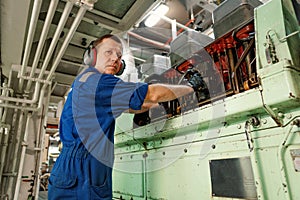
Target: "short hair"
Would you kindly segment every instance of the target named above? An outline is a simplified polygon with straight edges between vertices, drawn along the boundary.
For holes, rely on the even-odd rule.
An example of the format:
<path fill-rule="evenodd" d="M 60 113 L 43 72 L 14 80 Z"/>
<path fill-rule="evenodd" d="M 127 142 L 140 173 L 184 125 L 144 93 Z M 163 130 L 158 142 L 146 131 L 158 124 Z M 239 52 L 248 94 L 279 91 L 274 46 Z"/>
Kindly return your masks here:
<path fill-rule="evenodd" d="M 112 34 L 107 34 L 105 35 L 104 35 L 97 39 L 93 41 L 92 41 L 91 45 L 95 48 L 100 44 L 104 41 L 102 40 L 109 38 L 121 44 L 122 44 L 122 43 L 119 37 L 116 36 Z"/>

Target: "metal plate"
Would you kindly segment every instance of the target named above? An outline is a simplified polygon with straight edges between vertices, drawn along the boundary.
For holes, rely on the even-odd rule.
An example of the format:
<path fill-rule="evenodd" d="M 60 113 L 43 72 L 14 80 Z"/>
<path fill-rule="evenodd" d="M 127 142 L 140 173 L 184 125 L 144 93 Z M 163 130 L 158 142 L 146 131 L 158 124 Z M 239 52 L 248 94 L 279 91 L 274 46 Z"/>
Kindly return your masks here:
<path fill-rule="evenodd" d="M 250 157 L 245 157 L 241 158 L 237 158 L 216 160 L 210 160 L 210 167 L 212 190 L 212 195 L 222 197 L 240 198 L 253 199 L 257 199 L 256 187 L 255 186 L 253 174 Z"/>

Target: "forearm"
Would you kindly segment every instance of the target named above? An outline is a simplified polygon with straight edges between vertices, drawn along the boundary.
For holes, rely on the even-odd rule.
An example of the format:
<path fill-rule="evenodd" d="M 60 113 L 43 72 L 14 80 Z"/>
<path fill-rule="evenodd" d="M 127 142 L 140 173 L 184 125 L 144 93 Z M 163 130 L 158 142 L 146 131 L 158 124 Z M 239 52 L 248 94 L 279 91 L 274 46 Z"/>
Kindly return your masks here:
<path fill-rule="evenodd" d="M 194 91 L 190 86 L 182 85 L 176 85 L 158 84 L 150 84 L 148 90 L 145 100 L 147 102 L 151 102 L 155 103 L 168 101 L 173 100 L 177 98 L 188 94 Z"/>
<path fill-rule="evenodd" d="M 130 109 L 127 111 L 130 113 L 134 113 L 136 114 L 145 112 L 149 110 L 150 108 L 159 106 L 159 104 L 155 103 L 143 103 L 143 104 L 140 110 L 136 110 Z"/>

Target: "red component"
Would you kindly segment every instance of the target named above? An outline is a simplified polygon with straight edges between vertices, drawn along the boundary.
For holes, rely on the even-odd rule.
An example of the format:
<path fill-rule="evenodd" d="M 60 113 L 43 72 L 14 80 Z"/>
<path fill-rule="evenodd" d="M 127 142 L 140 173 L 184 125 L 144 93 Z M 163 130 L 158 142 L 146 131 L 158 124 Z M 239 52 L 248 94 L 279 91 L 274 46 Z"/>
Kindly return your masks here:
<path fill-rule="evenodd" d="M 236 33 L 236 37 L 239 39 L 244 39 L 249 37 L 249 33 L 254 31 L 254 25 L 252 24 L 250 24 L 246 26 L 241 29 Z"/>

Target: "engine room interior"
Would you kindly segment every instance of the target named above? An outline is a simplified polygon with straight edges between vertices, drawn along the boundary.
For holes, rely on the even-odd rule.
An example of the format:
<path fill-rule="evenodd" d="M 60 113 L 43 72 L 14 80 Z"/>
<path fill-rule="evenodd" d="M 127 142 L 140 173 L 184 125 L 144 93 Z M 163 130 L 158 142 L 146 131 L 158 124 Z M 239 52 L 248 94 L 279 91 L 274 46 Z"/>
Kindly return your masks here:
<path fill-rule="evenodd" d="M 16 0 L 2 0 L 0 4 L 1 21 L 0 82 L 1 86 L 0 107 L 0 199 L 55 199 L 53 194 L 48 194 L 49 184 L 71 194 L 80 187 L 80 176 L 64 180 L 69 186 L 55 185 L 51 173 L 64 148 L 61 130 L 64 126 L 61 120 L 66 107 L 76 108 L 75 103 L 67 104 L 69 93 L 75 93 L 76 77 L 84 83 L 93 72 L 86 76 L 81 74 L 89 67 L 84 60 L 87 50 L 102 36 L 109 34 L 117 35 L 122 46 L 122 65 L 125 70 L 117 78 L 124 82 L 140 83 L 147 86 L 158 85 L 193 86 L 191 83 L 197 75 L 199 89 L 169 101 L 162 101 L 143 111 L 134 113 L 124 112 L 115 119 L 113 140 L 112 190 L 112 197 L 100 197 L 101 188 L 98 199 L 92 193 L 76 192 L 85 199 L 154 200 L 182 200 L 211 199 L 215 200 L 250 199 L 265 200 L 274 199 L 287 200 L 300 199 L 300 84 L 300 2 L 296 0 L 127 0 L 35 0 L 20 2 Z M 95 167 L 91 172 L 91 177 L 96 177 L 100 170 Z M 80 132 L 80 128 L 75 126 L 73 132 Z M 109 116 L 115 113 L 111 108 Z"/>

